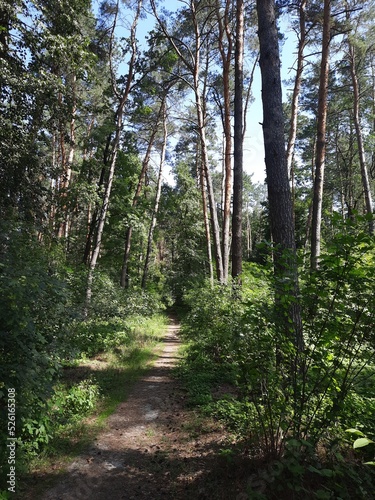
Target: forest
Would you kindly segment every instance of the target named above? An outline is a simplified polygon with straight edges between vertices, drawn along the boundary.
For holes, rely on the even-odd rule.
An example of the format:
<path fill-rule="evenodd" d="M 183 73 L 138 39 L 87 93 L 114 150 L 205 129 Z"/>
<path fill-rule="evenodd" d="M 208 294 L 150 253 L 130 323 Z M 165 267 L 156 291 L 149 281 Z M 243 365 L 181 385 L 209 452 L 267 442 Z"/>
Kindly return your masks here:
<path fill-rule="evenodd" d="M 231 436 L 233 446 L 220 450 L 229 467 L 244 456 L 254 471 L 243 486 L 244 498 L 375 499 L 375 241 L 374 237 L 375 143 L 375 6 L 374 0 L 100 0 L 0 0 L 0 499 L 26 498 L 22 490 L 34 471 L 78 450 L 94 436 L 84 422 L 95 414 L 102 423 L 126 397 L 120 387 L 142 374 L 150 360 L 171 316 L 180 321 L 183 350 L 174 374 L 186 393 L 188 407 L 221 425 Z M 77 369 L 105 358 L 109 369 L 76 377 Z M 251 140 L 257 105 L 262 111 L 257 159 Z M 265 182 L 254 181 L 254 172 L 265 172 Z"/>

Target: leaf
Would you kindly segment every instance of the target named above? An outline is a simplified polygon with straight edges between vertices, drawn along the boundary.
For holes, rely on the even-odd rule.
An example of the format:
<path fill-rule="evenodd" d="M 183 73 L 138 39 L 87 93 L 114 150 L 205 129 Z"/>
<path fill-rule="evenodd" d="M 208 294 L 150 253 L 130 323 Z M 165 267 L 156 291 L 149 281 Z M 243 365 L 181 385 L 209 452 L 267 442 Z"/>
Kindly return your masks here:
<path fill-rule="evenodd" d="M 375 466 L 375 461 L 368 461 L 370 462 L 366 462 L 363 464 L 367 465 L 371 465 Z"/>
<path fill-rule="evenodd" d="M 373 443 L 375 442 L 365 437 L 361 438 L 359 438 L 354 442 L 353 447 L 355 449 L 363 447 L 368 445 L 369 444 Z"/>
<path fill-rule="evenodd" d="M 365 437 L 365 435 L 360 430 L 353 428 L 349 428 L 351 429 L 347 429 L 345 432 L 349 433 L 363 437 Z"/>

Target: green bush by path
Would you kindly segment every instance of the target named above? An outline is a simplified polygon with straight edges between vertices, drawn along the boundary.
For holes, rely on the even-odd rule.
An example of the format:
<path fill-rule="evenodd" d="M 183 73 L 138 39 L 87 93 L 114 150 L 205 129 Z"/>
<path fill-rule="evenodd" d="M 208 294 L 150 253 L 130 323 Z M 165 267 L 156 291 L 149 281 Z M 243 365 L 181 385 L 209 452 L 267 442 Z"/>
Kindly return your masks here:
<path fill-rule="evenodd" d="M 319 271 L 302 275 L 301 286 L 305 350 L 298 354 L 288 338 L 277 330 L 272 299 L 273 280 L 267 270 L 254 266 L 247 268 L 244 273 L 242 291 L 234 290 L 232 285 L 196 288 L 185 296 L 190 310 L 184 321 L 182 331 L 188 343 L 180 373 L 188 390 L 191 402 L 227 424 L 247 446 L 254 459 L 262 457 L 272 464 L 265 482 L 268 493 L 277 494 L 279 482 L 284 490 L 297 495 L 317 494 L 311 498 L 351 498 L 356 487 L 360 498 L 366 498 L 374 471 L 363 469 L 359 450 L 354 456 L 345 430 L 350 427 L 360 428 L 370 439 L 374 439 L 375 419 L 375 297 L 372 290 L 375 280 L 375 243 L 367 234 L 356 230 L 349 223 L 339 231 L 322 256 Z M 354 488 L 345 480 L 341 488 L 337 485 L 340 477 L 351 478 Z M 286 301 L 290 291 L 285 283 Z M 284 361 L 294 359 L 293 367 Z M 364 484 L 361 491 L 361 476 Z"/>

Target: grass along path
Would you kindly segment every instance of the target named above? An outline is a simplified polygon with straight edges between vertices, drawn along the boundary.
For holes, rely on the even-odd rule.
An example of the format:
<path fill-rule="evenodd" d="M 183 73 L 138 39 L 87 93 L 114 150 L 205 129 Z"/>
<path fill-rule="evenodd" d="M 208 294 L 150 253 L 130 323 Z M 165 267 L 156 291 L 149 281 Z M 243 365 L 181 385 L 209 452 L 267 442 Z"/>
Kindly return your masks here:
<path fill-rule="evenodd" d="M 185 406 L 185 393 L 170 373 L 177 362 L 180 343 L 178 336 L 179 325 L 173 320 L 167 330 L 163 342 L 163 348 L 158 354 L 152 367 L 134 384 L 126 401 L 120 404 L 114 413 L 109 417 L 103 430 L 66 469 L 66 473 L 60 475 L 58 484 L 36 498 L 47 500 L 63 500 L 150 499 L 227 499 L 234 494 L 243 499 L 243 476 L 225 457 L 220 455 L 220 449 L 226 447 L 227 437 L 221 426 L 200 416 Z M 37 473 L 34 478 L 36 483 L 47 483 L 50 475 L 44 472 L 39 478 Z M 35 492 L 25 493 L 23 499 L 35 498 Z"/>

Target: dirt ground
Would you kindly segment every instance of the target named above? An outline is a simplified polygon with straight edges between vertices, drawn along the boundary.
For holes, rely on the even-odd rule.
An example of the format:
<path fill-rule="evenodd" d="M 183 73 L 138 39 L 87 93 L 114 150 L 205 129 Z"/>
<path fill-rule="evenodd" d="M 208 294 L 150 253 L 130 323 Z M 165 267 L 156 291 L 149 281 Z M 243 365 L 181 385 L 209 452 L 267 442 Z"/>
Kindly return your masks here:
<path fill-rule="evenodd" d="M 177 381 L 171 377 L 171 370 L 178 360 L 178 350 L 180 343 L 178 336 L 179 325 L 172 321 L 166 333 L 163 349 L 152 368 L 134 386 L 128 399 L 119 405 L 115 413 L 110 416 L 105 429 L 85 452 L 74 460 L 56 485 L 42 496 L 42 500 L 110 500 L 124 499 L 128 500 L 189 499 L 229 499 L 246 500 L 246 479 L 242 465 L 238 467 L 219 450 L 228 448 L 228 437 L 219 424 L 201 417 L 186 406 L 184 393 Z"/>

